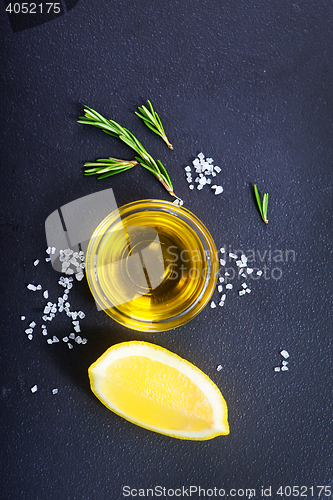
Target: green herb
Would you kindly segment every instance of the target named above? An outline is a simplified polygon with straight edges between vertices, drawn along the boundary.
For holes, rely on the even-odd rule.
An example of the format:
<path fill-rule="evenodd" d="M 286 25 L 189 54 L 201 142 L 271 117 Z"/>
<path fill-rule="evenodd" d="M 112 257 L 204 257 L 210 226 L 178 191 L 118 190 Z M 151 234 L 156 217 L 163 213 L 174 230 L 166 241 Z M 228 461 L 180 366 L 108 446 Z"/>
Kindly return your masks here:
<path fill-rule="evenodd" d="M 167 138 L 162 124 L 160 119 L 158 115 L 154 110 L 152 104 L 148 99 L 148 105 L 149 103 L 150 111 L 144 106 L 138 108 L 139 112 L 134 113 L 141 118 L 149 129 L 150 129 L 161 137 L 170 149 L 174 149 L 172 145 Z"/>
<path fill-rule="evenodd" d="M 93 168 L 89 168 L 85 170 L 85 175 L 99 175 L 98 179 L 100 179 L 114 175 L 122 172 L 134 167 L 137 163 L 137 161 L 130 161 L 122 160 L 111 157 L 107 159 L 99 159 L 94 163 L 85 163 L 84 166 L 87 167 L 95 167 Z"/>
<path fill-rule="evenodd" d="M 134 150 L 139 156 L 134 159 L 142 166 L 151 172 L 162 184 L 171 196 L 178 198 L 173 191 L 172 183 L 168 174 L 164 166 L 159 160 L 155 161 L 131 132 L 114 121 L 106 119 L 96 111 L 84 105 L 85 116 L 79 118 L 78 123 L 81 123 L 91 125 L 101 129 L 106 133 L 110 135 L 118 138 Z M 132 168 L 124 166 L 116 170 L 114 165 L 109 164 L 107 166 L 111 166 L 114 174 Z M 97 164 L 102 166 L 102 163 L 108 163 L 108 160 L 97 160 Z M 97 171 L 95 172 L 90 172 L 91 175 L 95 173 L 102 173 Z M 129 161 L 124 163 L 128 165 Z M 96 163 L 91 165 L 96 166 Z"/>
<path fill-rule="evenodd" d="M 268 221 L 267 216 L 268 202 L 268 193 L 263 194 L 263 198 L 262 202 L 256 185 L 254 185 L 254 191 L 256 199 L 261 216 L 263 220 L 267 225 Z"/>

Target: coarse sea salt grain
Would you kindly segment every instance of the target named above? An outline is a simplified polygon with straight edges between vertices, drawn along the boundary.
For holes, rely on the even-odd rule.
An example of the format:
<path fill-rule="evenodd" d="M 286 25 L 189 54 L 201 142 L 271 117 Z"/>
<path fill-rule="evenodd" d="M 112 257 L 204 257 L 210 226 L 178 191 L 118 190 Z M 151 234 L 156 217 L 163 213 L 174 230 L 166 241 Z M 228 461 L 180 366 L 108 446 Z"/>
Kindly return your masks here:
<path fill-rule="evenodd" d="M 284 365 L 284 366 L 281 367 L 281 371 L 287 371 L 290 369 L 288 367 Z"/>
<path fill-rule="evenodd" d="M 218 370 L 216 371 L 221 371 L 222 369 L 222 365 L 218 365 L 216 369 Z"/>
<path fill-rule="evenodd" d="M 37 266 L 39 263 L 39 259 L 36 259 L 34 262 L 34 266 Z"/>
<path fill-rule="evenodd" d="M 211 308 L 216 308 L 216 304 L 213 300 L 210 305 Z"/>
<path fill-rule="evenodd" d="M 23 321 L 27 318 L 26 317 L 22 315 L 21 318 L 22 322 Z"/>
<path fill-rule="evenodd" d="M 55 394 L 53 395 L 58 394 L 58 388 L 54 388 L 53 390 L 52 388 L 52 394 Z"/>
<path fill-rule="evenodd" d="M 232 289 L 233 287 L 233 285 L 229 283 L 229 284 L 226 285 L 226 289 Z"/>
<path fill-rule="evenodd" d="M 280 372 L 281 368 L 279 367 L 275 367 L 274 370 L 276 372 Z"/>
<path fill-rule="evenodd" d="M 222 285 L 218 285 L 218 292 L 221 293 L 223 289 L 223 286 Z"/>
<path fill-rule="evenodd" d="M 220 259 L 220 262 L 221 266 L 225 266 L 226 265 L 226 261 L 224 259 Z"/>
<path fill-rule="evenodd" d="M 43 297 L 46 299 L 48 299 L 49 295 L 48 289 L 47 291 L 46 289 L 43 293 Z"/>
<path fill-rule="evenodd" d="M 31 392 L 34 393 L 38 390 L 38 389 L 37 385 L 33 385 L 35 386 L 31 387 Z"/>
<path fill-rule="evenodd" d="M 289 357 L 289 353 L 285 350 L 281 350 L 280 352 L 281 356 L 282 356 L 286 359 L 290 358 Z"/>
<path fill-rule="evenodd" d="M 259 276 L 260 276 L 264 273 L 260 270 L 258 270 L 256 274 Z"/>
<path fill-rule="evenodd" d="M 237 255 L 231 252 L 229 252 L 229 257 L 233 259 L 237 259 Z"/>
<path fill-rule="evenodd" d="M 37 287 L 36 286 L 32 284 L 28 284 L 27 287 L 28 289 L 32 291 L 36 291 L 37 289 Z"/>

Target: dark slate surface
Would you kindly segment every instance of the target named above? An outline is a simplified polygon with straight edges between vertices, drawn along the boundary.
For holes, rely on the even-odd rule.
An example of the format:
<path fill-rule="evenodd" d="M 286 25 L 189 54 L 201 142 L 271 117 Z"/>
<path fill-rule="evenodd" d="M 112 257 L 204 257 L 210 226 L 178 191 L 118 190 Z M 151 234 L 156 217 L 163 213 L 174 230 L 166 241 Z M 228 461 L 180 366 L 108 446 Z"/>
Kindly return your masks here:
<path fill-rule="evenodd" d="M 206 489 L 256 488 L 256 497 L 261 497 L 261 487 L 272 487 L 272 498 L 282 498 L 274 492 L 280 486 L 314 486 L 313 496 L 318 498 L 318 485 L 332 485 L 332 302 L 332 159 L 333 76 L 332 55 L 333 28 L 331 1 L 184 1 L 154 2 L 150 1 L 62 2 L 63 16 L 31 28 L 14 30 L 3 7 L 1 14 L 1 234 L 2 268 L 1 291 L 1 498 L 8 500 L 107 500 L 124 498 L 122 486 L 145 490 L 159 485 L 174 490 L 192 485 Z M 252 294 L 237 297 L 238 282 L 228 295 L 224 310 L 206 308 L 194 321 L 176 330 L 153 335 L 127 330 L 96 310 L 85 281 L 76 284 L 71 296 L 72 306 L 87 312 L 82 327 L 89 344 L 69 350 L 63 342 L 49 346 L 40 331 L 43 298 L 25 287 L 30 282 L 43 284 L 54 301 L 59 293 L 58 276 L 45 262 L 45 217 L 65 203 L 101 189 L 112 187 L 119 205 L 147 197 L 171 199 L 154 178 L 138 168 L 102 182 L 82 175 L 83 162 L 106 156 L 129 157 L 129 148 L 103 133 L 75 123 L 85 103 L 130 129 L 169 170 L 177 193 L 210 230 L 218 246 L 255 252 L 257 267 L 267 266 L 267 278 L 252 282 Z M 138 428 L 105 409 L 88 390 L 87 367 L 111 344 L 130 339 L 144 339 L 160 344 L 194 363 L 212 378 L 224 393 L 230 412 L 230 435 L 205 442 L 179 441 Z M 201 150 L 222 167 L 223 194 L 216 198 L 209 189 L 189 192 L 183 169 Z M 146 129 L 133 112 L 149 98 L 161 116 L 175 151 L 169 151 L 159 138 Z M 253 182 L 270 194 L 268 226 L 261 221 L 252 194 Z M 49 327 L 50 335 L 64 336 L 70 332 L 69 318 L 58 315 Z M 283 347 L 290 353 L 288 373 L 275 373 Z M 29 342 L 24 331 L 29 321 L 37 321 L 35 338 Z M 294 250 L 296 259 L 285 259 L 285 250 Z M 283 261 L 276 263 L 271 257 L 282 251 Z M 37 383 L 38 391 L 33 395 L 29 389 Z M 42 261 L 36 268 L 33 263 L 37 257 Z"/>

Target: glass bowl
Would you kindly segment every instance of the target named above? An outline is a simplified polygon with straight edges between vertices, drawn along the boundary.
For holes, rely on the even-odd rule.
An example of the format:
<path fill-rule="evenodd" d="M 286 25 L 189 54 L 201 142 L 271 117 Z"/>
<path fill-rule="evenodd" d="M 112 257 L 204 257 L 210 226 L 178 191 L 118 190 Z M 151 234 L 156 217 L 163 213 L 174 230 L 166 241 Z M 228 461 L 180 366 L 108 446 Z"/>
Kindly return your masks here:
<path fill-rule="evenodd" d="M 200 220 L 192 213 L 184 208 L 162 200 L 143 200 L 128 204 L 109 214 L 94 231 L 88 246 L 86 258 L 86 272 L 89 286 L 98 307 L 103 310 L 117 322 L 132 329 L 148 332 L 156 332 L 169 330 L 184 324 L 196 316 L 207 304 L 215 288 L 219 266 L 216 246 L 209 232 Z"/>

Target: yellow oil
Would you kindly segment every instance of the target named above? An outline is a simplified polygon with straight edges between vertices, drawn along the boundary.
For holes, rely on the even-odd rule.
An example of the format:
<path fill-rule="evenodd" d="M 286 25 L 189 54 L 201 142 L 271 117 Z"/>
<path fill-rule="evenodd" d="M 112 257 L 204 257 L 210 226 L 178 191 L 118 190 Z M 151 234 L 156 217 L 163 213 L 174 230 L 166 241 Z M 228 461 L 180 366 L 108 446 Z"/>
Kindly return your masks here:
<path fill-rule="evenodd" d="M 215 284 L 215 273 L 217 260 L 214 242 L 208 257 L 208 265 L 209 269 L 207 274 L 207 252 L 195 227 L 191 227 L 180 218 L 168 213 L 151 210 L 129 213 L 125 218 L 113 224 L 111 229 L 105 233 L 96 246 L 94 259 L 94 272 L 98 286 L 93 293 L 99 305 L 119 322 L 131 328 L 149 331 L 159 331 L 166 330 L 185 322 L 199 312 L 208 299 L 207 294 L 211 295 Z"/>

